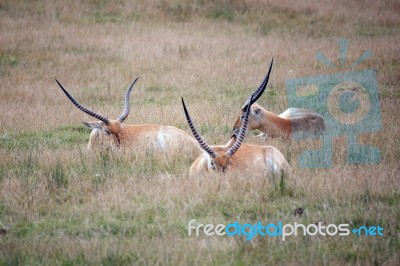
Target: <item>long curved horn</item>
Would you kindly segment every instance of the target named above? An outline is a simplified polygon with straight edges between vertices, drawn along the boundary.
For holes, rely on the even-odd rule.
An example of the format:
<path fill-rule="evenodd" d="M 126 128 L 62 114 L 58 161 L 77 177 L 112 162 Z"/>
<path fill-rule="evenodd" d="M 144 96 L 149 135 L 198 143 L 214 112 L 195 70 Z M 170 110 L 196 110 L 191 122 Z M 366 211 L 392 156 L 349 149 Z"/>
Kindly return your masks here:
<path fill-rule="evenodd" d="M 123 113 L 119 116 L 117 120 L 121 122 L 121 123 L 126 119 L 129 114 L 130 110 L 130 102 L 129 104 L 130 94 L 132 89 L 134 85 L 138 79 L 139 77 L 132 82 L 127 91 L 125 95 L 124 102 L 124 109 Z"/>
<path fill-rule="evenodd" d="M 202 138 L 198 132 L 193 124 L 188 111 L 185 105 L 183 98 L 181 98 L 185 114 L 190 128 L 195 138 L 199 144 L 200 147 L 204 150 L 213 158 L 217 157 L 215 152 Z"/>
<path fill-rule="evenodd" d="M 250 106 L 255 102 L 258 100 L 258 99 L 263 93 L 268 83 L 269 77 L 272 69 L 273 61 L 273 57 L 270 64 L 269 70 L 263 81 L 258 88 L 254 91 L 253 96 L 254 94 L 254 98 L 250 104 Z M 242 108 L 243 111 L 247 110 L 247 108 L 249 104 L 249 100 L 248 99 Z"/>
<path fill-rule="evenodd" d="M 248 120 L 252 103 L 254 102 L 255 93 L 253 93 L 249 99 L 250 104 L 247 109 L 246 112 L 244 119 L 235 143 L 232 146 L 226 153 L 229 157 L 232 157 L 234 154 L 240 147 L 243 141 L 247 130 Z"/>
<path fill-rule="evenodd" d="M 108 118 L 105 117 L 95 112 L 94 112 L 78 103 L 63 87 L 57 79 L 56 80 L 56 81 L 60 87 L 72 103 L 78 108 L 89 115 L 98 119 L 105 123 L 107 125 L 110 123 L 108 119 Z"/>

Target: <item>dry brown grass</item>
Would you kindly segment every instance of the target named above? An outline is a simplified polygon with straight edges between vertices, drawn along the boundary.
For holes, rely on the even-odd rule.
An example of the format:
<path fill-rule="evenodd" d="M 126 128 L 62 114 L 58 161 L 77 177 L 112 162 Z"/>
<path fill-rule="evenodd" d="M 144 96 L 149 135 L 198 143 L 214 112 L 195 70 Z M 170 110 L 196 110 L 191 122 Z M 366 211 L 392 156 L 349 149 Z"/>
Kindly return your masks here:
<path fill-rule="evenodd" d="M 399 153 L 400 121 L 398 116 L 400 75 L 400 5 L 395 1 L 322 1 L 259 1 L 255 0 L 215 1 L 99 1 L 4 1 L 0 2 L 0 144 L 0 225 L 8 230 L 0 238 L 0 264 L 182 264 L 380 264 L 395 265 L 399 259 Z M 302 150 L 318 143 L 268 141 L 286 155 L 294 171 L 294 177 L 288 181 L 283 191 L 268 180 L 249 173 L 191 179 L 186 174 L 191 162 L 186 158 L 169 164 L 152 155 L 100 152 L 88 153 L 85 148 L 89 133 L 79 126 L 82 120 L 92 120 L 71 105 L 54 82 L 55 77 L 82 103 L 103 114 L 115 118 L 121 113 L 124 90 L 131 80 L 141 76 L 132 94 L 132 112 L 126 123 L 160 123 L 188 130 L 179 98 L 184 97 L 200 130 L 210 144 L 222 144 L 227 141 L 234 118 L 243 102 L 262 79 L 273 56 L 275 61 L 268 91 L 258 102 L 278 114 L 287 108 L 285 82 L 288 78 L 333 73 L 314 59 L 318 50 L 334 62 L 339 62 L 338 38 L 348 39 L 348 62 L 354 62 L 364 51 L 371 49 L 374 55 L 356 69 L 377 69 L 383 127 L 378 133 L 362 135 L 362 141 L 378 147 L 383 154 L 380 165 L 345 165 L 346 139 L 338 138 L 334 143 L 334 168 L 313 170 L 298 168 L 296 159 Z M 380 238 L 292 238 L 288 241 L 258 237 L 249 242 L 239 238 L 187 237 L 187 223 L 194 218 L 205 223 L 231 223 L 239 216 L 242 222 L 275 221 L 312 223 L 321 220 L 329 223 L 380 224 L 385 227 L 385 236 Z M 293 209 L 305 207 L 305 214 L 300 218 L 293 217 Z M 249 136 L 248 142 L 266 144 Z"/>

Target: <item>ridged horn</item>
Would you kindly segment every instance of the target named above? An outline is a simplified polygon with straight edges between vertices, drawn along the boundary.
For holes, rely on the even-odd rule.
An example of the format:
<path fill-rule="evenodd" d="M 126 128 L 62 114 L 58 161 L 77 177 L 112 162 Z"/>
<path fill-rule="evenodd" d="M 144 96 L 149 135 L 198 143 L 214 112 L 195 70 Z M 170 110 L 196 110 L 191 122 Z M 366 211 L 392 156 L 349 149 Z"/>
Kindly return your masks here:
<path fill-rule="evenodd" d="M 97 119 L 102 121 L 103 122 L 107 125 L 110 123 L 108 119 L 108 118 L 105 117 L 83 106 L 76 101 L 64 88 L 56 78 L 56 81 L 65 94 L 74 105 L 79 109 L 89 115 L 96 118 Z"/>
<path fill-rule="evenodd" d="M 243 122 L 238 135 L 236 141 L 232 146 L 226 153 L 229 157 L 232 157 L 234 154 L 240 147 L 243 141 L 247 130 L 248 120 L 252 103 L 254 102 L 255 93 L 253 93 L 249 99 L 250 104 L 246 111 L 245 118 L 244 116 Z"/>
<path fill-rule="evenodd" d="M 190 128 L 192 132 L 200 147 L 204 150 L 213 158 L 217 157 L 215 152 L 202 138 L 196 129 L 193 123 L 189 113 L 185 105 L 183 98 L 181 98 L 185 114 Z"/>
<path fill-rule="evenodd" d="M 139 77 L 132 82 L 127 91 L 125 95 L 124 102 L 124 109 L 123 113 L 119 116 L 117 120 L 121 122 L 121 123 L 126 119 L 129 114 L 130 110 L 130 94 L 132 89 L 134 85 L 138 79 Z"/>
<path fill-rule="evenodd" d="M 265 90 L 268 83 L 269 78 L 272 68 L 273 62 L 273 58 L 272 58 L 268 72 L 264 79 L 258 88 L 253 92 L 254 97 L 251 103 L 250 104 L 251 105 L 258 100 L 258 98 L 262 95 Z M 243 106 L 241 110 L 246 111 L 249 104 L 249 101 L 248 99 Z"/>

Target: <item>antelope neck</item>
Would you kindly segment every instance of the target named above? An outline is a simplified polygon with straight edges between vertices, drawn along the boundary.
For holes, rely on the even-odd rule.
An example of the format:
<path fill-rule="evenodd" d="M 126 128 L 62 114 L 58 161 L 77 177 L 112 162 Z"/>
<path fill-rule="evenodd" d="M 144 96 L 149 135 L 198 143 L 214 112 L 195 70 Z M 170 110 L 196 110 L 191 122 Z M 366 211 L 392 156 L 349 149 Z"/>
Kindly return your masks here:
<path fill-rule="evenodd" d="M 285 135 L 283 136 L 288 137 L 291 132 L 291 123 L 288 119 L 282 118 L 270 112 L 263 110 L 263 114 L 264 118 L 261 122 L 260 130 L 264 132 L 273 136 L 280 135 Z"/>

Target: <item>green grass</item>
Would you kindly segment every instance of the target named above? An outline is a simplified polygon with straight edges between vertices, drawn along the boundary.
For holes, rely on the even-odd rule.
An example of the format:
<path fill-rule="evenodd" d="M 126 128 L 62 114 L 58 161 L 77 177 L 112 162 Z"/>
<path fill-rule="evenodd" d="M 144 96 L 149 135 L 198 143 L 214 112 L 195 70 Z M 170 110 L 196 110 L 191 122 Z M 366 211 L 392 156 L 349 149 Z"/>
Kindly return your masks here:
<path fill-rule="evenodd" d="M 59 128 L 48 131 L 25 132 L 20 134 L 9 134 L 5 133 L 0 136 L 0 148 L 10 150 L 18 149 L 19 150 L 31 150 L 36 149 L 40 147 L 44 147 L 52 149 L 64 149 L 65 146 L 70 147 L 76 145 L 80 145 L 88 141 L 90 132 L 91 131 L 82 125 L 71 125 L 69 126 L 63 126 Z"/>
<path fill-rule="evenodd" d="M 18 64 L 18 60 L 17 56 L 14 55 L 4 54 L 0 52 L 0 76 L 6 75 L 9 68 L 16 67 Z"/>

